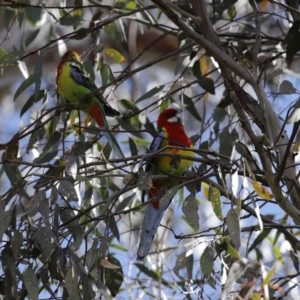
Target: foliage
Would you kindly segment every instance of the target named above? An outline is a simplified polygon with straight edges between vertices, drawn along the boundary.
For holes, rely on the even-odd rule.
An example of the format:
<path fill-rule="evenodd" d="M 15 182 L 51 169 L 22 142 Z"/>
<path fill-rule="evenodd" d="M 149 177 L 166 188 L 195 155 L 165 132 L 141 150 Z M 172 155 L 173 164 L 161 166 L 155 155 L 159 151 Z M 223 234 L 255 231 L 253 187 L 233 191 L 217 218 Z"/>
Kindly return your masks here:
<path fill-rule="evenodd" d="M 0 227 L 1 245 L 0 293 L 7 299 L 81 299 L 120 298 L 193 299 L 224 299 L 228 296 L 243 299 L 281 299 L 299 295 L 299 257 L 300 191 L 297 154 L 299 145 L 299 107 L 296 70 L 299 66 L 299 8 L 286 1 L 213 1 L 207 7 L 203 1 L 193 0 L 180 4 L 166 0 L 138 1 L 122 0 L 106 6 L 97 1 L 77 1 L 71 6 L 63 6 L 61 1 L 5 1 L 0 4 L 3 19 L 1 26 L 0 66 L 3 82 L 7 74 L 14 73 L 9 92 L 1 85 L 2 95 L 8 94 L 9 102 L 15 106 L 15 131 L 12 135 L 8 126 L 2 126 L 2 142 Z M 153 252 L 141 263 L 135 262 L 139 228 L 143 217 L 141 194 L 151 186 L 151 175 L 141 169 L 151 155 L 145 151 L 155 133 L 155 123 L 158 113 L 170 105 L 182 108 L 186 130 L 194 143 L 196 155 L 193 167 L 183 178 L 171 206 L 166 212 L 152 247 Z M 122 113 L 122 117 L 109 121 L 126 155 L 126 159 L 117 159 L 92 120 L 63 102 L 55 93 L 54 72 L 61 55 L 68 49 L 80 52 L 87 69 L 108 101 Z M 5 113 L 5 100 L 2 104 Z"/>

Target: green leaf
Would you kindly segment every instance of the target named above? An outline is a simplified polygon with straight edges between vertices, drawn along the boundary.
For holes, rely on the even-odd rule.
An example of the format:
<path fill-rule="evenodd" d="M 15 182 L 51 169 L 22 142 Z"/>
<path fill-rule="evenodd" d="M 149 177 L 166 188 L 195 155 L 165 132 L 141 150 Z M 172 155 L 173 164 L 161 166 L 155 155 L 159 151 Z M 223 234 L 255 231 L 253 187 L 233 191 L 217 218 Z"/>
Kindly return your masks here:
<path fill-rule="evenodd" d="M 293 107 L 292 111 L 288 117 L 286 123 L 288 124 L 295 123 L 299 121 L 300 121 L 300 98 L 299 98 Z"/>
<path fill-rule="evenodd" d="M 119 42 L 121 42 L 121 37 L 119 33 L 116 25 L 115 22 L 112 22 L 104 26 L 104 32 L 111 37 L 114 41 Z"/>
<path fill-rule="evenodd" d="M 286 60 L 286 61 L 289 67 L 293 61 L 294 56 L 296 55 L 299 50 L 300 52 L 300 42 L 299 44 L 300 36 L 300 31 L 299 33 L 300 27 L 300 21 L 298 20 L 296 21 L 295 21 L 287 34 L 284 42 L 287 43 Z"/>
<path fill-rule="evenodd" d="M 265 79 L 270 80 L 278 76 L 283 74 L 283 70 L 281 69 L 276 69 L 265 77 L 267 78 Z"/>
<path fill-rule="evenodd" d="M 51 150 L 57 150 L 58 147 L 60 143 L 61 139 L 61 132 L 55 131 L 51 136 L 47 143 L 43 149 L 43 152 L 47 152 Z"/>
<path fill-rule="evenodd" d="M 35 129 L 33 133 L 31 134 L 28 145 L 27 146 L 26 151 L 29 152 L 33 146 L 35 144 L 43 138 L 45 134 L 45 130 L 43 125 L 41 121 L 39 120 L 38 120 L 34 128 Z"/>
<path fill-rule="evenodd" d="M 10 53 L 9 53 L 6 55 L 1 57 L 0 60 L 0 67 L 2 68 L 4 67 L 18 64 L 18 60 L 25 55 L 25 51 L 15 51 Z"/>
<path fill-rule="evenodd" d="M 199 224 L 200 219 L 198 209 L 198 205 L 195 197 L 193 196 L 195 195 L 190 194 L 184 201 L 182 206 L 182 210 L 188 221 L 191 223 L 192 227 L 198 230 L 199 230 L 200 227 Z"/>
<path fill-rule="evenodd" d="M 110 68 L 107 64 L 103 63 L 102 62 L 100 69 L 101 76 L 102 80 L 102 85 L 105 85 L 114 80 L 114 77 L 112 72 Z"/>
<path fill-rule="evenodd" d="M 39 33 L 40 32 L 40 28 L 36 30 L 35 30 L 29 34 L 27 38 L 25 40 L 25 49 L 27 49 L 29 45 L 33 42 Z"/>
<path fill-rule="evenodd" d="M 88 36 L 90 32 L 89 32 L 88 28 L 80 27 L 82 28 L 80 28 L 75 31 L 74 32 L 70 38 L 73 40 L 81 40 Z"/>
<path fill-rule="evenodd" d="M 0 46 L 0 60 L 7 55 L 7 53 L 4 48 Z"/>
<path fill-rule="evenodd" d="M 29 7 L 25 7 L 25 15 L 27 19 L 32 26 L 36 26 L 35 25 L 39 20 L 41 20 L 42 14 L 42 9 L 41 7 L 37 7 L 27 6 Z"/>
<path fill-rule="evenodd" d="M 81 24 L 82 20 L 83 19 L 79 16 L 71 16 L 69 15 L 60 19 L 60 25 L 65 26 L 70 26 L 77 27 Z"/>
<path fill-rule="evenodd" d="M 39 299 L 39 285 L 36 274 L 34 272 L 30 266 L 28 266 L 25 271 L 22 275 L 23 281 L 27 291 L 29 299 L 34 300 L 36 299 L 37 300 Z"/>
<path fill-rule="evenodd" d="M 144 265 L 143 264 L 135 263 L 135 265 L 138 269 L 149 277 L 155 280 L 158 280 L 159 279 L 159 275 L 155 272 L 149 269 Z"/>
<path fill-rule="evenodd" d="M 201 87 L 207 92 L 211 94 L 215 95 L 215 91 L 214 82 L 211 78 L 200 78 L 202 79 L 198 79 L 198 81 L 197 81 L 200 86 Z"/>
<path fill-rule="evenodd" d="M 279 91 L 284 94 L 291 94 L 296 93 L 296 90 L 291 82 L 287 80 L 283 80 L 281 84 L 280 83 Z"/>
<path fill-rule="evenodd" d="M 65 286 L 66 288 L 68 293 L 69 299 L 77 300 L 81 300 L 81 297 L 79 296 L 78 287 L 78 272 L 75 264 L 73 264 L 72 267 L 69 268 L 66 273 L 64 283 L 65 281 Z"/>
<path fill-rule="evenodd" d="M 134 10 L 136 7 L 137 6 L 136 1 L 130 1 L 126 4 L 125 8 L 128 10 Z"/>
<path fill-rule="evenodd" d="M 44 255 L 49 259 L 51 258 L 51 255 L 53 247 L 51 240 L 52 240 L 53 236 L 52 230 L 48 228 L 39 226 L 34 233 L 32 237 L 41 248 Z"/>
<path fill-rule="evenodd" d="M 47 91 L 45 90 L 39 90 L 37 94 L 35 93 L 31 95 L 22 108 L 20 112 L 20 117 L 22 117 L 27 110 L 32 107 L 32 106 L 43 98 L 44 101 L 47 97 Z"/>
<path fill-rule="evenodd" d="M 219 136 L 220 140 L 220 149 L 219 151 L 223 156 L 230 157 L 232 152 L 234 142 L 239 139 L 238 133 L 234 129 L 230 134 L 229 132 L 227 127 L 223 129 Z M 220 162 L 225 163 L 229 163 L 227 162 L 229 161 L 224 158 L 220 158 Z"/>
<path fill-rule="evenodd" d="M 119 290 L 123 282 L 124 276 L 122 266 L 118 259 L 117 259 L 112 255 L 108 255 L 107 260 L 112 264 L 118 267 L 118 268 L 111 269 L 113 268 L 105 268 L 105 279 L 106 285 L 110 292 L 113 297 L 115 297 L 119 292 Z"/>
<path fill-rule="evenodd" d="M 235 247 L 238 248 L 241 246 L 240 227 L 239 216 L 236 211 L 232 208 L 231 208 L 228 212 L 226 217 L 228 230 L 232 241 Z"/>
<path fill-rule="evenodd" d="M 18 98 L 20 94 L 24 91 L 30 86 L 34 83 L 36 82 L 36 76 L 35 74 L 31 74 L 28 78 L 24 80 L 22 84 L 20 85 L 16 92 L 14 96 L 14 101 Z"/>
<path fill-rule="evenodd" d="M 248 253 L 258 246 L 264 239 L 268 236 L 272 229 L 268 228 L 266 229 L 264 229 L 255 239 L 250 247 L 249 246 Z"/>
<path fill-rule="evenodd" d="M 129 137 L 128 142 L 129 140 L 129 145 L 132 157 L 133 156 L 134 156 L 138 154 L 138 150 L 137 146 L 135 142 L 132 138 Z"/>
<path fill-rule="evenodd" d="M 80 246 L 82 242 L 83 236 L 84 233 L 82 228 L 79 224 L 78 218 L 74 218 L 76 217 L 74 211 L 70 209 L 63 209 L 65 210 L 60 210 L 60 213 L 61 219 L 63 223 L 62 225 L 66 226 L 69 230 L 73 237 L 74 241 L 74 248 L 76 248 Z"/>
<path fill-rule="evenodd" d="M 141 169 L 138 176 L 137 186 L 139 190 L 146 191 L 148 191 L 152 185 L 153 185 L 152 180 L 148 172 L 146 172 L 142 169 Z"/>
<path fill-rule="evenodd" d="M 34 216 L 39 210 L 39 206 L 42 201 L 47 201 L 47 199 L 44 193 L 40 191 L 38 191 L 28 200 L 30 201 L 26 201 L 24 206 L 25 210 L 26 213 L 30 216 Z"/>
<path fill-rule="evenodd" d="M 78 202 L 78 199 L 76 191 L 74 187 L 74 182 L 72 182 L 69 180 L 61 180 L 60 183 L 58 190 L 59 193 L 63 196 L 65 200 L 69 202 L 72 201 Z"/>
<path fill-rule="evenodd" d="M 43 163 L 47 163 L 54 159 L 57 155 L 58 154 L 58 150 L 52 150 L 54 151 L 45 152 L 41 153 L 40 156 L 33 160 L 33 162 L 39 164 Z"/>
<path fill-rule="evenodd" d="M 223 247 L 225 248 L 226 253 L 230 255 L 231 257 L 236 259 L 240 259 L 240 255 L 238 251 L 230 244 L 230 240 L 229 238 L 225 238 L 223 243 Z"/>
<path fill-rule="evenodd" d="M 120 235 L 117 224 L 115 220 L 115 217 L 114 216 L 110 216 L 108 220 L 109 228 L 111 229 L 111 233 L 112 231 L 114 238 L 115 236 L 120 243 Z"/>
<path fill-rule="evenodd" d="M 193 65 L 192 70 L 193 74 L 197 79 L 201 79 L 202 77 L 202 75 L 200 65 L 200 60 L 196 60 Z"/>
<path fill-rule="evenodd" d="M 182 253 L 177 257 L 176 261 L 175 266 L 173 269 L 174 272 L 177 276 L 179 278 L 182 280 L 184 280 L 186 279 L 182 276 L 181 276 L 179 271 L 183 269 L 186 269 L 189 281 L 190 280 L 192 279 L 193 261 L 194 263 L 193 251 L 189 250 Z"/>
<path fill-rule="evenodd" d="M 0 213 L 0 238 L 2 241 L 2 237 L 3 235 L 10 223 L 11 222 L 12 212 L 11 210 L 7 211 L 3 211 L 1 208 Z"/>
<path fill-rule="evenodd" d="M 208 198 L 212 204 L 212 207 L 215 214 L 219 220 L 223 221 L 224 218 L 222 214 L 222 208 L 220 192 L 217 188 L 210 186 L 209 187 Z"/>
<path fill-rule="evenodd" d="M 165 86 L 166 85 L 161 85 L 156 87 L 155 87 L 151 89 L 151 90 L 147 92 L 135 101 L 136 104 L 144 100 L 154 96 L 155 95 L 161 91 Z"/>
<path fill-rule="evenodd" d="M 184 94 L 182 94 L 181 99 L 182 97 L 183 102 L 186 107 L 186 108 L 191 115 L 197 120 L 200 122 L 202 121 L 202 119 L 196 108 L 194 103 L 192 99 L 186 95 Z"/>
<path fill-rule="evenodd" d="M 39 95 L 40 88 L 41 84 L 42 76 L 42 61 L 40 57 L 40 55 L 39 54 L 36 62 L 34 71 L 35 77 L 35 90 L 36 100 L 38 99 Z"/>
<path fill-rule="evenodd" d="M 200 267 L 203 274 L 207 279 L 212 273 L 214 269 L 213 265 L 215 253 L 215 249 L 210 245 L 208 245 L 203 252 L 200 259 Z"/>
<path fill-rule="evenodd" d="M 174 186 L 166 191 L 160 199 L 160 207 L 164 207 L 164 206 L 169 204 L 170 200 L 171 201 L 178 191 L 178 185 Z M 158 193 L 159 193 L 162 191 L 160 190 Z M 165 190 L 163 187 L 163 191 Z"/>

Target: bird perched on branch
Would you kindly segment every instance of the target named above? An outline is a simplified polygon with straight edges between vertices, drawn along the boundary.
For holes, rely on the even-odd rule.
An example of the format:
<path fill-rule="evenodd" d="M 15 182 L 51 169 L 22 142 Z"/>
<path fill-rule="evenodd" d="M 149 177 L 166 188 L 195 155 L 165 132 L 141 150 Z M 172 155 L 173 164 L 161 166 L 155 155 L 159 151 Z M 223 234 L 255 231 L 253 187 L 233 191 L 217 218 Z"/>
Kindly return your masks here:
<path fill-rule="evenodd" d="M 137 260 L 143 260 L 148 253 L 158 227 L 162 219 L 164 212 L 172 201 L 174 190 L 168 196 L 167 192 L 174 187 L 178 186 L 180 179 L 178 177 L 182 176 L 193 163 L 191 160 L 180 158 L 181 155 L 194 157 L 194 152 L 190 150 L 193 146 L 191 141 L 186 134 L 180 118 L 176 109 L 171 108 L 164 111 L 159 115 L 157 125 L 161 129 L 150 145 L 150 153 L 155 153 L 160 150 L 171 155 L 167 156 L 161 155 L 156 155 L 147 162 L 146 171 L 154 175 L 169 175 L 171 178 L 164 180 L 153 180 L 153 184 L 148 193 L 148 199 L 152 201 L 147 205 L 142 227 L 142 230 L 137 255 Z M 144 192 L 142 202 L 144 202 Z"/>
<path fill-rule="evenodd" d="M 95 84 L 91 79 L 89 75 L 85 70 L 83 66 L 79 54 L 73 51 L 68 51 L 63 56 L 58 66 L 56 81 L 59 94 L 65 98 L 68 103 L 76 103 L 76 107 L 88 114 L 94 119 L 106 138 L 121 159 L 124 157 L 123 153 L 115 137 L 110 130 L 105 116 L 119 116 L 120 114 L 117 110 L 113 109 L 105 100 Z"/>

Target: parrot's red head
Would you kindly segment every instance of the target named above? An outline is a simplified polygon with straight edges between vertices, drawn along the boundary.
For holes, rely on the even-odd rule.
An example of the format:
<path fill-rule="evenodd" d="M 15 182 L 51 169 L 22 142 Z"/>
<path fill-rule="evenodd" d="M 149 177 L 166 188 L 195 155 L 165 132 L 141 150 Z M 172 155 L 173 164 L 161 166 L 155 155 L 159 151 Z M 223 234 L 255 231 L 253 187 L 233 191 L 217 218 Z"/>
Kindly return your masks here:
<path fill-rule="evenodd" d="M 161 113 L 158 118 L 158 122 L 157 123 L 160 128 L 162 128 L 172 124 L 177 124 L 182 125 L 181 118 L 178 116 L 179 112 L 179 111 L 173 108 L 169 108 Z"/>

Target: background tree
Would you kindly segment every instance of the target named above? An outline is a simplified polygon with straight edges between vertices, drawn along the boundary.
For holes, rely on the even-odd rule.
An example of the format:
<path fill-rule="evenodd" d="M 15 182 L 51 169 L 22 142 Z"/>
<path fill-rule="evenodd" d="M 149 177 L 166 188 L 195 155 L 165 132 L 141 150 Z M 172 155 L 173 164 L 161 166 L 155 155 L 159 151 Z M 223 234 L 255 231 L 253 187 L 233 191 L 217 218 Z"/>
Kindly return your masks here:
<path fill-rule="evenodd" d="M 1 1 L 1 34 L 0 63 L 2 76 L 0 81 L 1 95 L 0 141 L 2 150 L 0 227 L 1 249 L 0 293 L 8 299 L 95 299 L 115 297 L 121 299 L 225 299 L 228 295 L 236 299 L 270 299 L 297 298 L 300 293 L 299 278 L 298 240 L 300 219 L 300 194 L 298 161 L 299 95 L 299 9 L 297 1 L 217 1 L 207 2 L 194 0 L 173 2 L 167 0 L 102 2 L 101 1 Z M 137 242 L 145 204 L 141 203 L 141 193 L 149 188 L 152 179 L 141 169 L 149 157 L 146 150 L 155 132 L 155 124 L 159 112 L 171 105 L 182 109 L 186 131 L 194 143 L 196 155 L 193 168 L 187 173 L 170 207 L 166 212 L 150 253 L 144 262 L 136 262 Z M 122 113 L 123 117 L 108 120 L 127 158 L 121 159 L 114 156 L 98 128 L 88 116 L 70 108 L 56 94 L 55 80 L 56 66 L 67 49 L 79 52 L 86 68 L 108 102 Z"/>

